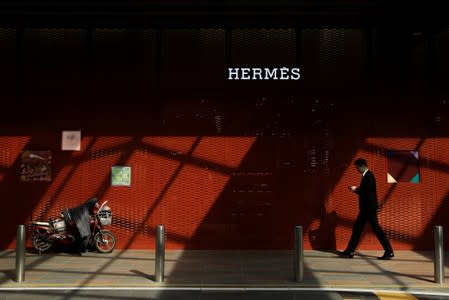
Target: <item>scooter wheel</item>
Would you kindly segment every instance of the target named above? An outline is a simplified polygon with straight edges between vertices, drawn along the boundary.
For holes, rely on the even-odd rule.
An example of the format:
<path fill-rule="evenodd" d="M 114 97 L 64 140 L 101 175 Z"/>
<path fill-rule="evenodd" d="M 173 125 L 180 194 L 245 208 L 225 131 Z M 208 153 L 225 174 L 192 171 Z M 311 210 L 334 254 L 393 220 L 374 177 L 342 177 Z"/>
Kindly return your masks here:
<path fill-rule="evenodd" d="M 101 232 L 97 232 L 94 237 L 94 243 L 95 247 L 99 252 L 104 253 L 108 253 L 112 252 L 115 247 L 116 243 L 116 238 L 114 234 L 110 231 L 106 230 L 102 230 Z"/>
<path fill-rule="evenodd" d="M 44 253 L 49 251 L 52 246 L 52 242 L 46 241 L 42 239 L 37 235 L 33 235 L 35 236 L 32 236 L 32 243 L 33 249 L 39 253 L 39 254 Z"/>

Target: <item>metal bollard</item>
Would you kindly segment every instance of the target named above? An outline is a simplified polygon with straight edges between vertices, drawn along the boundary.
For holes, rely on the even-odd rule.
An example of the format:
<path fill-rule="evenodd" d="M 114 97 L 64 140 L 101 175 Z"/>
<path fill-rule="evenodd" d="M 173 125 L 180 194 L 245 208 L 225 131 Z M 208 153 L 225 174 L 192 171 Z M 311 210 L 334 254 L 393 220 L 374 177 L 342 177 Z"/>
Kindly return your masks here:
<path fill-rule="evenodd" d="M 295 230 L 294 235 L 295 233 L 294 265 L 294 278 L 296 282 L 299 282 L 303 280 L 304 259 L 303 242 L 303 227 L 301 226 L 295 226 Z"/>
<path fill-rule="evenodd" d="M 158 225 L 157 227 L 156 238 L 155 269 L 155 278 L 156 282 L 163 282 L 164 278 L 164 272 L 165 250 L 165 229 L 163 225 Z"/>
<path fill-rule="evenodd" d="M 434 270 L 435 282 L 439 284 L 443 284 L 444 282 L 444 254 L 443 231 L 443 227 L 441 226 L 435 226 L 434 229 Z"/>
<path fill-rule="evenodd" d="M 16 282 L 21 283 L 24 281 L 25 273 L 25 225 L 18 225 L 17 230 L 16 251 Z"/>

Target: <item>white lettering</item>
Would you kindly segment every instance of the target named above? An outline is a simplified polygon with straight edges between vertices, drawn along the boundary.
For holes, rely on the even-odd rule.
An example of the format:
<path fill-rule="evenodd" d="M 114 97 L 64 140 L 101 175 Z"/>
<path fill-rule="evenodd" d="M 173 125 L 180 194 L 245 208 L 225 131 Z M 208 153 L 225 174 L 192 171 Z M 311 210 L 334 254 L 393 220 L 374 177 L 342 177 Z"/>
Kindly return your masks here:
<path fill-rule="evenodd" d="M 250 74 L 251 69 L 249 68 L 241 68 L 242 75 L 241 79 L 244 80 L 249 80 L 251 79 Z"/>
<path fill-rule="evenodd" d="M 265 74 L 265 78 L 263 79 L 267 80 L 269 79 L 273 79 L 277 80 L 278 79 L 277 76 L 277 70 L 279 69 L 275 68 L 274 67 L 271 71 L 269 68 L 264 68 Z"/>
<path fill-rule="evenodd" d="M 285 67 L 282 67 L 281 69 L 280 67 L 281 75 L 280 79 L 283 80 L 288 80 L 290 78 L 289 75 L 289 68 Z"/>
<path fill-rule="evenodd" d="M 238 80 L 239 78 L 239 68 L 228 68 L 228 80 L 232 80 L 234 79 Z M 233 74 L 236 77 L 234 78 L 233 79 Z"/>
<path fill-rule="evenodd" d="M 255 80 L 260 79 L 258 80 L 263 80 L 262 71 L 262 69 L 260 68 L 253 68 L 252 70 L 253 74 L 252 79 Z"/>
<path fill-rule="evenodd" d="M 300 72 L 300 68 L 294 67 L 296 68 L 281 67 L 283 68 L 255 68 L 245 67 L 243 68 L 228 68 L 228 80 L 279 80 L 299 80 L 301 76 Z"/>
<path fill-rule="evenodd" d="M 300 78 L 300 68 L 292 68 L 291 71 L 291 79 L 294 80 L 299 80 Z"/>

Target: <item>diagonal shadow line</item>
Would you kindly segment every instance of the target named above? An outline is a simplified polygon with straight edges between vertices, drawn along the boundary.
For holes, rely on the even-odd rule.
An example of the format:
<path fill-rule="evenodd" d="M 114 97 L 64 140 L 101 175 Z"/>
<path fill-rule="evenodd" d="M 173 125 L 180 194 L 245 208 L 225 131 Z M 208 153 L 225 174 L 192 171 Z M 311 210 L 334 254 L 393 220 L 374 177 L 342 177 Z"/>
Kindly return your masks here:
<path fill-rule="evenodd" d="M 373 149 L 379 151 L 383 151 L 386 149 L 383 147 L 381 147 L 375 144 L 369 143 L 365 143 L 359 148 L 369 152 L 373 152 Z M 395 189 L 396 185 L 392 185 L 388 191 L 387 192 L 384 198 L 380 201 L 379 210 L 383 209 L 382 208 L 387 202 L 391 197 L 391 196 Z M 416 146 L 415 149 L 420 149 L 423 144 L 424 144 L 425 140 L 422 137 Z M 348 219 L 346 219 L 338 218 L 341 220 L 345 223 L 344 226 L 351 227 L 352 227 Z M 406 167 L 405 165 L 404 168 L 402 168 L 400 172 L 400 176 L 401 176 L 405 173 Z M 448 174 L 449 172 L 449 165 L 443 165 L 446 167 Z M 334 183 L 332 189 L 335 189 L 336 185 Z M 413 239 L 413 238 L 407 235 L 407 238 Z M 328 197 L 326 201 L 330 201 Z M 354 157 L 355 153 L 353 153 Z"/>
<path fill-rule="evenodd" d="M 163 196 L 168 190 L 172 183 L 179 173 L 183 166 L 187 163 L 195 163 L 202 166 L 207 165 L 209 166 L 212 165 L 212 168 L 228 174 L 233 171 L 228 167 L 217 164 L 212 163 L 205 160 L 197 159 L 188 159 L 189 155 L 185 155 L 177 159 L 183 162 L 178 168 L 169 183 L 167 183 L 166 188 L 162 191 L 160 196 L 157 201 L 153 206 L 147 213 L 140 227 L 144 226 L 146 221 L 156 208 L 158 204 L 162 200 Z M 200 138 L 197 138 L 188 154 L 191 155 L 196 147 L 200 143 Z M 35 262 L 31 266 L 39 265 L 51 257 L 43 257 Z M 119 160 L 118 159 L 118 163 L 125 161 L 132 154 L 130 153 L 127 155 L 123 154 Z M 66 177 L 63 182 L 66 183 L 75 172 L 76 168 L 73 168 L 71 172 Z M 115 147 L 109 147 L 109 149 L 102 149 L 103 151 L 108 150 L 110 151 L 114 149 L 122 149 L 123 144 Z M 172 234 L 168 234 L 168 236 L 171 236 L 176 239 L 185 240 L 185 237 L 180 236 Z M 88 149 L 91 149 L 96 139 L 93 139 L 90 143 L 85 152 L 88 153 Z M 135 238 L 135 236 L 133 237 L 125 248 L 127 249 L 132 242 Z M 58 193 L 62 192 L 63 186 L 62 184 L 58 189 Z M 167 151 L 161 152 L 161 148 L 159 148 L 158 153 L 163 153 L 167 156 Z M 86 158 L 76 160 L 79 163 L 86 160 Z M 131 141 L 130 144 L 140 144 L 142 143 L 136 143 L 136 141 Z M 102 192 L 99 196 L 100 198 L 104 196 Z M 155 149 L 152 145 L 150 149 Z M 54 198 L 52 199 L 57 199 L 57 194 Z M 170 154 L 168 157 L 173 158 Z M 142 144 L 147 147 L 149 145 Z M 134 147 L 133 151 L 136 149 Z M 87 155 L 83 155 L 84 157 Z"/>
<path fill-rule="evenodd" d="M 163 198 L 166 194 L 177 178 L 183 168 L 184 168 L 185 162 L 181 162 L 165 186 L 160 193 L 154 204 L 147 211 L 143 219 L 142 220 L 141 224 L 136 232 L 128 242 L 123 249 L 127 249 L 128 249 L 133 242 L 136 238 L 138 233 L 147 221 L 148 219 L 153 213 L 157 206 L 161 203 Z M 124 252 L 124 250 L 122 250 L 119 254 L 114 257 L 110 259 L 110 261 L 104 264 L 97 271 L 97 273 L 101 273 L 111 264 L 116 260 L 120 258 Z M 193 152 L 199 144 L 202 139 L 198 136 L 193 143 L 188 153 L 191 156 Z M 97 276 L 95 273 L 78 285 L 81 286 L 85 285 L 93 280 L 93 278 Z M 73 291 L 65 296 L 63 299 L 68 300 L 77 293 Z"/>
<path fill-rule="evenodd" d="M 396 188 L 398 186 L 396 185 L 391 185 L 387 192 L 379 204 L 379 210 L 381 210 L 384 206 L 390 200 L 391 196 Z M 372 150 L 373 147 L 377 150 L 385 150 L 385 148 L 381 147 L 377 146 L 379 145 L 371 144 L 368 143 L 364 145 L 366 146 L 362 146 L 362 149 L 365 148 L 365 150 Z M 415 149 L 420 149 L 424 143 L 426 139 L 422 138 L 420 140 L 415 147 Z M 401 169 L 399 173 L 400 177 L 405 174 L 406 169 L 407 171 L 407 167 L 405 164 Z M 449 171 L 449 165 L 448 167 L 448 173 Z"/>
<path fill-rule="evenodd" d="M 112 276 L 131 277 L 140 277 L 140 276 L 126 272 L 127 273 L 117 272 L 106 272 L 98 273 L 97 271 L 79 270 L 63 270 L 55 271 L 54 269 L 38 268 L 34 268 L 33 271 L 35 272 L 56 273 L 61 274 L 59 273 L 70 274 L 84 275 L 89 274 L 97 276 L 97 275 L 108 276 Z"/>
<path fill-rule="evenodd" d="M 125 148 L 129 147 L 135 151 L 147 151 L 160 156 L 173 160 L 194 165 L 200 168 L 207 168 L 220 173 L 227 175 L 231 174 L 235 168 L 221 164 L 204 159 L 193 157 L 190 151 L 186 154 L 167 149 L 137 140 L 135 138 L 130 141 L 107 147 L 96 150 L 95 152 L 105 152 L 106 155 L 115 153 L 120 152 Z M 90 157 L 84 155 L 79 158 L 72 159 L 73 164 L 79 164 L 90 160 Z"/>
<path fill-rule="evenodd" d="M 32 263 L 33 264 L 27 265 L 27 268 L 32 267 L 39 265 L 44 262 L 52 258 L 50 257 L 52 256 L 42 256 L 37 260 Z M 122 155 L 121 159 L 118 161 L 123 161 L 124 159 L 124 155 Z M 68 175 L 64 181 L 65 182 L 67 182 L 69 179 Z M 58 190 L 61 191 L 63 187 L 59 187 Z M 89 144 L 92 148 L 93 145 L 93 142 Z M 103 185 L 106 184 L 107 180 L 107 177 L 105 180 L 105 184 L 104 182 Z M 71 176 L 72 176 L 74 172 L 75 171 L 71 172 Z M 128 157 L 131 155 L 129 152 Z M 0 281 L 0 283 L 5 281 L 3 280 L 4 281 Z M 56 199 L 56 197 L 52 198 L 55 199 Z M 87 150 L 86 153 L 88 153 Z M 104 196 L 104 194 L 101 195 Z"/>
<path fill-rule="evenodd" d="M 129 275 L 132 276 L 136 276 L 148 279 L 148 280 L 155 281 L 156 279 L 154 275 L 149 275 L 145 273 L 138 270 L 129 270 L 133 273 L 137 275 Z"/>
<path fill-rule="evenodd" d="M 370 264 L 370 265 L 374 267 L 382 273 L 387 273 L 389 272 L 373 262 L 372 261 L 369 257 L 365 255 L 366 256 L 361 256 L 363 260 L 364 260 Z M 403 282 L 394 276 L 390 275 L 387 276 L 391 278 L 397 285 L 402 286 L 406 286 Z"/>
<path fill-rule="evenodd" d="M 26 264 L 25 271 L 26 273 L 26 269 L 32 268 L 35 266 L 37 266 L 44 263 L 45 262 L 52 259 L 52 256 L 48 255 L 50 256 L 41 256 L 30 264 Z M 0 284 L 5 282 L 11 279 L 5 278 L 6 279 L 2 280 L 0 278 Z M 25 256 L 25 260 L 26 262 L 26 258 Z M 14 271 L 15 273 L 15 268 Z M 12 279 L 14 278 L 10 278 Z"/>
<path fill-rule="evenodd" d="M 157 146 L 152 145 L 148 143 L 140 143 L 138 150 L 147 150 L 152 153 L 162 156 L 166 157 L 173 160 L 177 160 L 186 164 L 191 164 L 196 166 L 200 168 L 207 168 L 216 172 L 222 173 L 226 175 L 230 174 L 234 171 L 234 167 L 229 167 L 225 165 L 213 162 L 205 159 L 197 158 L 192 156 L 193 151 L 190 150 L 188 154 L 178 153 L 174 154 L 171 150 L 168 156 L 167 150 Z"/>
<path fill-rule="evenodd" d="M 62 297 L 67 295 L 66 291 L 54 290 L 38 290 L 34 291 L 26 290 L 2 290 L 0 292 L 0 296 L 3 296 L 2 292 L 6 297 L 1 299 L 33 299 L 28 297 L 33 294 L 34 299 L 63 299 Z M 87 299 L 85 300 L 95 299 L 106 300 L 104 299 L 113 300 L 113 299 L 120 300 L 124 300 L 128 299 L 137 300 L 152 300 L 161 299 L 158 297 L 154 298 L 146 295 L 144 296 L 140 296 L 132 295 L 132 298 L 128 296 L 120 295 L 112 295 L 109 293 L 105 296 L 104 292 L 96 294 L 93 290 L 88 293 L 84 292 L 78 294 L 75 299 Z M 12 295 L 12 298 L 7 296 Z"/>
<path fill-rule="evenodd" d="M 448 173 L 449 173 L 449 164 L 446 164 L 438 161 L 427 159 L 428 163 L 428 168 L 432 170 L 437 170 L 441 172 Z M 390 199 L 396 185 L 392 185 L 392 186 L 387 193 L 382 202 L 381 206 L 385 205 L 389 199 Z M 375 148 L 377 150 L 384 150 L 384 148 L 374 144 L 367 144 L 367 147 L 371 148 Z M 420 142 L 419 142 L 415 148 L 415 149 L 419 150 L 421 148 L 424 143 L 426 139 L 422 138 L 421 138 Z M 427 230 L 424 230 L 419 238 L 413 238 L 406 235 L 407 237 L 415 240 L 424 239 Z M 440 209 L 444 204 L 444 199 L 448 198 L 449 192 L 449 190 L 445 197 L 442 198 L 440 202 Z M 435 215 L 434 218 L 428 222 L 428 228 L 432 224 L 435 219 Z M 400 175 L 403 175 L 402 169 Z M 439 212 L 439 209 L 435 210 Z M 405 234 L 399 233 L 403 235 Z"/>
<path fill-rule="evenodd" d="M 415 241 L 419 239 L 418 237 L 414 237 L 408 234 L 388 229 L 388 233 L 392 234 L 393 235 L 399 235 L 405 237 L 405 239 L 409 239 L 410 241 L 407 243 L 413 244 L 415 243 L 412 241 Z M 349 218 L 338 217 L 337 215 L 337 222 L 342 225 L 349 228 L 352 228 L 354 220 L 348 219 Z M 364 229 L 364 233 L 361 233 L 364 235 L 366 232 Z M 408 242 L 401 240 L 401 241 L 406 243 Z"/>
<path fill-rule="evenodd" d="M 62 182 L 56 189 L 51 198 L 49 205 L 45 205 L 44 209 L 41 211 L 39 216 L 35 217 L 39 219 L 46 215 L 58 198 L 67 184 L 71 179 L 80 165 L 81 164 L 73 164 L 71 169 L 65 177 Z M 93 138 L 89 143 L 86 148 L 82 156 L 87 156 L 90 150 L 96 142 L 96 138 Z"/>
<path fill-rule="evenodd" d="M 407 259 L 395 257 L 394 260 L 396 262 L 400 262 L 421 263 L 431 263 L 432 261 L 431 259 L 426 257 L 425 254 L 421 254 L 423 252 L 431 252 L 429 251 L 409 251 L 412 252 L 417 253 L 421 255 L 424 259 Z M 377 256 L 372 255 L 364 253 L 364 250 L 359 251 L 361 252 L 357 251 L 356 252 L 355 256 L 357 256 L 369 258 L 376 258 L 377 260 Z M 326 259 L 330 257 L 327 255 L 318 255 L 308 256 L 306 252 L 305 257 L 306 257 L 310 259 L 319 259 L 323 258 Z M 308 251 L 318 251 L 327 253 L 336 254 L 336 250 L 305 250 L 305 252 Z M 338 271 L 327 269 L 321 271 L 325 272 L 336 272 Z M 336 258 L 340 259 L 340 258 L 346 261 L 348 261 L 351 259 L 347 259 L 336 256 Z M 368 250 L 371 251 L 377 251 L 375 250 Z"/>
<path fill-rule="evenodd" d="M 114 226 L 122 229 L 128 231 L 135 231 L 131 228 L 139 228 L 143 231 L 139 233 L 146 235 L 145 234 L 145 232 L 151 232 L 150 236 L 151 235 L 154 235 L 155 230 L 156 232 L 156 227 L 143 224 L 143 225 L 138 222 L 134 222 L 117 216 L 115 216 L 116 224 Z M 166 233 L 166 237 L 172 240 L 175 240 L 181 242 L 189 242 L 189 237 L 178 234 L 172 233 Z"/>
<path fill-rule="evenodd" d="M 431 275 L 422 275 L 424 274 L 413 275 L 391 271 L 382 271 L 382 273 L 375 272 L 353 271 L 347 271 L 322 269 L 316 269 L 308 267 L 311 272 L 323 272 L 327 273 L 346 274 L 356 274 L 374 276 L 381 274 L 390 274 L 390 275 L 406 277 L 429 282 L 433 283 L 434 281 L 430 279 L 427 279 L 427 277 L 434 277 Z M 371 261 L 373 259 L 369 259 L 370 256 L 368 256 L 357 254 L 365 260 Z M 373 264 L 377 266 L 377 264 L 371 263 Z M 378 269 L 382 270 L 384 269 L 380 268 Z"/>
<path fill-rule="evenodd" d="M 122 152 L 120 156 L 115 163 L 119 164 L 124 163 L 130 158 L 135 149 L 131 146 L 127 152 Z M 100 184 L 98 189 L 95 195 L 97 195 L 99 199 L 103 198 L 106 192 L 106 187 L 109 181 L 106 176 L 102 184 Z M 116 256 L 117 257 L 112 258 L 107 262 L 103 264 L 103 266 L 98 269 L 96 273 L 100 273 L 103 271 L 111 264 L 120 257 L 123 251 Z M 91 275 L 79 285 L 80 287 L 88 283 L 94 279 L 98 275 L 94 273 Z M 62 299 L 69 299 L 77 293 L 76 291 L 73 291 L 68 294 Z M 128 144 L 136 144 L 139 139 L 138 137 L 134 137 Z M 118 146 L 123 147 L 123 143 Z M 136 233 L 133 235 L 135 236 L 138 234 Z M 127 245 L 126 249 L 130 247 Z M 116 148 L 118 147 L 113 147 Z"/>
<path fill-rule="evenodd" d="M 47 213 L 51 206 L 56 200 L 66 184 L 71 179 L 77 168 L 73 167 L 70 172 L 66 176 L 63 181 L 58 187 L 55 193 L 50 202 L 50 205 L 47 206 L 41 214 L 42 215 L 46 214 Z M 76 165 L 79 166 L 81 161 L 82 162 L 89 160 L 89 149 L 92 149 L 93 145 L 94 145 L 97 139 L 98 138 L 93 138 L 89 143 L 82 157 L 86 157 L 85 158 L 74 160 L 77 162 Z M 36 266 L 43 263 L 47 260 L 51 258 L 51 256 L 45 257 L 47 256 L 43 256 L 38 260 L 37 260 L 27 267 L 32 266 L 30 267 Z M 123 154 L 120 160 L 119 158 L 119 163 L 125 159 Z M 102 196 L 104 196 L 104 192 L 103 191 Z M 129 154 L 128 156 L 128 157 L 132 154 Z M 130 143 L 132 144 L 132 140 Z M 106 183 L 107 179 L 105 179 Z M 121 146 L 123 145 L 118 145 Z"/>
<path fill-rule="evenodd" d="M 4 258 L 16 252 L 13 250 L 7 249 L 0 252 L 3 252 L 0 254 L 0 258 Z"/>
<path fill-rule="evenodd" d="M 430 237 L 431 238 L 434 239 L 433 235 L 429 232 L 432 230 L 432 225 L 438 225 L 438 221 L 442 220 L 439 218 L 447 218 L 447 216 L 446 215 L 442 215 L 446 210 L 447 212 L 447 201 L 444 201 L 448 199 L 449 199 L 449 189 L 446 194 L 441 199 L 441 201 L 438 207 L 439 208 L 436 208 L 431 220 L 428 221 L 427 226 L 422 232 L 421 236 L 419 237 L 418 244 L 424 241 L 429 238 L 426 234 L 430 233 Z M 429 253 L 424 257 L 428 257 L 433 260 L 435 259 L 434 254 L 435 253 L 429 254 Z M 445 259 L 444 264 L 449 267 L 449 260 Z M 447 232 L 445 228 L 443 228 L 443 235 L 446 235 Z M 445 249 L 447 249 L 447 246 L 444 246 Z M 432 241 L 435 242 L 435 240 Z"/>
<path fill-rule="evenodd" d="M 75 172 L 76 168 L 74 167 L 69 173 L 63 181 L 62 184 L 60 184 L 56 191 L 56 193 L 57 195 L 62 192 L 63 189 L 67 182 L 68 182 Z M 31 264 L 27 266 L 27 269 L 30 265 L 31 267 L 39 265 L 52 258 L 50 256 L 46 257 L 47 256 L 43 256 Z M 55 199 L 57 199 L 57 196 L 53 197 L 50 203 L 51 203 L 45 210 L 44 214 L 48 211 L 49 207 L 54 203 Z M 93 142 L 92 142 L 88 145 L 87 149 L 89 149 L 93 146 Z M 4 282 L 4 280 L 0 280 L 0 283 Z"/>
<path fill-rule="evenodd" d="M 224 165 L 215 163 L 207 160 L 195 158 L 192 157 L 191 153 L 187 154 L 179 154 L 173 155 L 173 152 L 147 143 L 143 143 L 136 138 L 135 138 L 129 142 L 116 145 L 98 150 L 99 151 L 104 151 L 108 153 L 120 151 L 127 146 L 131 146 L 132 151 L 139 150 L 147 150 L 158 155 L 183 162 L 195 165 L 199 167 L 206 167 L 216 172 L 220 172 L 228 175 L 232 173 L 234 169 Z M 40 212 L 40 216 L 36 216 L 36 218 L 40 218 L 48 212 L 58 197 L 77 169 L 76 167 L 72 167 L 71 171 L 66 176 L 53 195 L 49 205 L 45 207 L 43 211 Z M 74 159 L 74 165 L 79 166 L 81 162 L 90 161 L 89 150 L 93 148 L 97 138 L 93 138 L 89 143 L 85 150 L 83 155 L 78 159 Z M 131 154 L 127 155 L 123 155 L 117 162 L 118 163 L 124 162 Z M 101 200 L 101 195 L 98 196 Z"/>
<path fill-rule="evenodd" d="M 379 265 L 374 263 L 372 260 L 365 256 L 365 257 L 362 256 L 365 261 L 366 261 L 377 269 L 384 274 L 389 274 L 388 277 L 392 278 L 398 285 L 403 286 L 407 286 L 406 284 L 396 277 L 399 276 L 403 276 L 429 282 L 433 282 L 432 280 L 428 280 L 428 279 L 405 274 L 401 273 L 394 272 L 386 270 Z"/>

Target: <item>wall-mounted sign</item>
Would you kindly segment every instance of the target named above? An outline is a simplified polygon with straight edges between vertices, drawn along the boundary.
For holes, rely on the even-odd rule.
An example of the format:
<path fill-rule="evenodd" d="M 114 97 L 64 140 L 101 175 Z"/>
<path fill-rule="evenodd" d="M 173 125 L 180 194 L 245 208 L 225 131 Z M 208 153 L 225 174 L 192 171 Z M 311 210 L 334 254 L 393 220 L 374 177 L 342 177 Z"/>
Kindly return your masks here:
<path fill-rule="evenodd" d="M 112 166 L 111 173 L 111 185 L 114 186 L 131 186 L 131 167 L 129 166 Z"/>
<path fill-rule="evenodd" d="M 412 150 L 413 151 L 408 151 L 388 150 L 387 153 L 388 170 L 387 177 L 387 182 L 390 183 L 407 182 L 416 184 L 420 183 L 419 159 L 419 155 L 418 151 Z"/>
<path fill-rule="evenodd" d="M 80 151 L 81 149 L 81 131 L 63 131 L 62 134 L 62 144 L 61 148 L 62 150 L 75 151 Z"/>
<path fill-rule="evenodd" d="M 51 164 L 52 156 L 51 151 L 43 151 L 23 150 L 21 158 L 21 166 L 20 181 L 25 182 L 51 182 Z"/>

